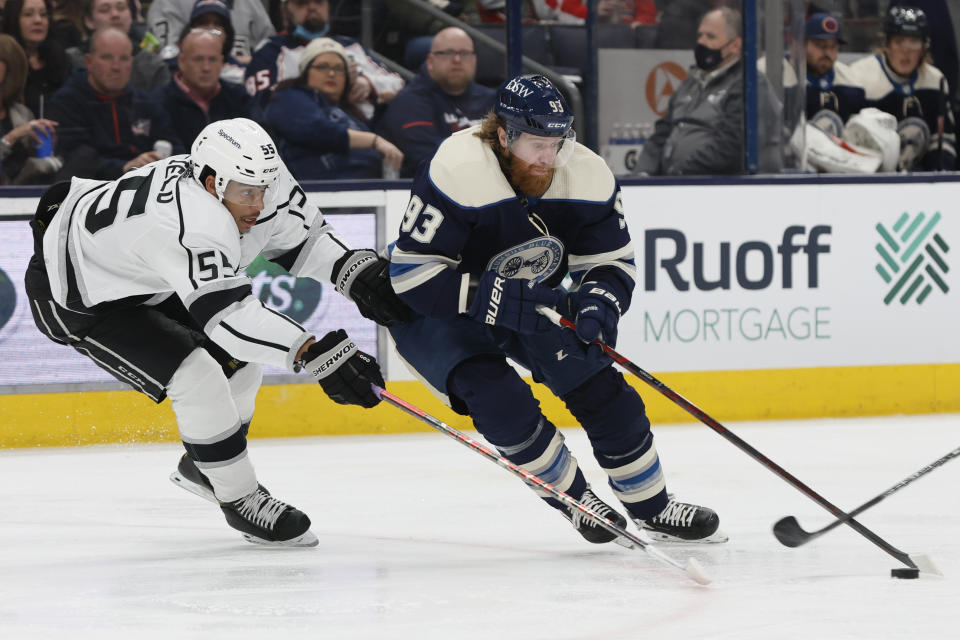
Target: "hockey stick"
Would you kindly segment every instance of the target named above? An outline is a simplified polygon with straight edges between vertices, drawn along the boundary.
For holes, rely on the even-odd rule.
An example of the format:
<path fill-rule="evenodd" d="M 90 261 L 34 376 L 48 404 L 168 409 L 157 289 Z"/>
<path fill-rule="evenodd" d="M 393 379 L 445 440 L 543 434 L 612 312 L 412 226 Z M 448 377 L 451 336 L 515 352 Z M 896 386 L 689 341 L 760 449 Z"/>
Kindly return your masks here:
<path fill-rule="evenodd" d="M 854 529 L 884 551 L 907 566 L 931 573 L 940 574 L 939 570 L 927 556 L 918 554 L 908 554 L 894 547 L 821 496 L 812 489 L 697 407 L 650 374 L 602 342 L 593 341 L 606 354 L 627 371 L 632 373 L 744 452 L 839 518 L 845 518 L 844 523 Z M 541 305 L 537 307 L 539 312 L 561 327 L 575 331 L 576 325 L 553 309 Z"/>
<path fill-rule="evenodd" d="M 899 490 L 954 458 L 960 455 L 960 446 L 949 453 L 923 468 L 862 505 L 851 511 L 847 515 L 836 520 L 821 529 L 811 532 L 804 531 L 794 516 L 787 516 L 778 521 L 773 528 L 774 535 L 784 545 L 788 547 L 796 547 L 801 546 L 819 537 L 865 511 Z"/>
<path fill-rule="evenodd" d="M 653 546 L 584 505 L 564 492 L 557 489 L 536 475 L 516 465 L 503 456 L 402 399 L 376 385 L 372 385 L 373 390 L 381 399 L 428 424 L 435 429 L 453 438 L 468 447 L 480 453 L 525 481 L 532 488 L 537 487 L 545 491 L 565 505 L 576 509 L 589 519 L 624 540 L 623 545 L 629 548 L 640 549 L 663 563 L 684 571 L 690 578 L 700 584 L 709 584 L 711 580 L 696 560 L 692 557 L 687 559 L 686 566 Z"/>

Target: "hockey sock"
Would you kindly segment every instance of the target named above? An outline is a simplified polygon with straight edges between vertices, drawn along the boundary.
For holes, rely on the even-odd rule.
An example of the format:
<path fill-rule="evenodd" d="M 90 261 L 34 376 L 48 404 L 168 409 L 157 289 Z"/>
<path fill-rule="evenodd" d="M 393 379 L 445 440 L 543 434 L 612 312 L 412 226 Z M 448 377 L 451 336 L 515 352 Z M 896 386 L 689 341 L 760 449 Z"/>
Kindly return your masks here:
<path fill-rule="evenodd" d="M 609 366 L 595 375 L 578 388 L 562 397 L 567 407 L 585 429 L 592 443 L 595 457 L 608 476 L 611 488 L 633 517 L 647 519 L 659 514 L 667 504 L 666 485 L 643 403 L 638 393 L 630 386 L 618 371 Z"/>
<path fill-rule="evenodd" d="M 502 357 L 480 356 L 466 361 L 455 368 L 450 377 L 448 389 L 465 403 L 478 431 L 508 459 L 553 485 L 557 489 L 578 498 L 587 489 L 587 483 L 574 457 L 565 445 L 563 435 L 540 412 L 539 404 L 528 386 Z M 554 498 L 544 498 L 553 507 L 561 508 L 561 504 Z"/>

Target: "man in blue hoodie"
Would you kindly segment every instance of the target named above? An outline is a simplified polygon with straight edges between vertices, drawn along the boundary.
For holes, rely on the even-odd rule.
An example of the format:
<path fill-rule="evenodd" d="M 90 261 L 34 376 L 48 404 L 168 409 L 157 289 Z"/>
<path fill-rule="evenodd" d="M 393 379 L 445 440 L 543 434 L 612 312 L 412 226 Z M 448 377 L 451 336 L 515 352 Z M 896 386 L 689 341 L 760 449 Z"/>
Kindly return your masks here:
<path fill-rule="evenodd" d="M 87 69 L 75 72 L 51 98 L 48 108 L 48 117 L 58 122 L 58 153 L 64 156 L 65 164 L 60 174 L 65 180 L 73 176 L 109 180 L 161 158 L 154 148 L 158 140 L 170 141 L 174 155 L 185 151 L 168 118 L 157 103 L 146 94 L 130 87 L 132 63 L 131 44 L 127 34 L 113 26 L 95 31 L 90 40 L 90 52 L 85 56 Z"/>
<path fill-rule="evenodd" d="M 439 31 L 433 39 L 429 53 L 418 77 L 402 90 L 389 105 L 377 128 L 377 133 L 395 144 L 405 154 L 400 177 L 412 177 L 421 162 L 432 157 L 439 144 L 451 134 L 479 123 L 493 106 L 495 91 L 474 82 L 477 60 L 473 41 L 465 31 L 455 26 Z"/>

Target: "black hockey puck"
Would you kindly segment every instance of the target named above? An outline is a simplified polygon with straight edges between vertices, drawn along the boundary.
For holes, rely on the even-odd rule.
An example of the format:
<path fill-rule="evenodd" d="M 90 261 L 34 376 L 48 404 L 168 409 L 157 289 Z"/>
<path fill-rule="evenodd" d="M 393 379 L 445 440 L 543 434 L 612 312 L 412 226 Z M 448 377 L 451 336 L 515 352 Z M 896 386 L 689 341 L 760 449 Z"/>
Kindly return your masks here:
<path fill-rule="evenodd" d="M 920 571 L 916 568 L 896 568 L 891 570 L 891 578 L 908 579 L 915 579 L 919 578 Z"/>

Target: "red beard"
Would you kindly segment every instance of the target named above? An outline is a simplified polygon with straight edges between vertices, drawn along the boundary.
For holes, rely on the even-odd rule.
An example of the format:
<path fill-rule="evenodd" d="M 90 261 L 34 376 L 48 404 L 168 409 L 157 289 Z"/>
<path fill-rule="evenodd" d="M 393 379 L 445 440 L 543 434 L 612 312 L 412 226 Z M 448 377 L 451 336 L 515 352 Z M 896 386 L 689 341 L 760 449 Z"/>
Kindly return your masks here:
<path fill-rule="evenodd" d="M 512 185 L 523 194 L 533 197 L 541 197 L 549 187 L 552 181 L 555 172 L 555 168 L 548 169 L 547 173 L 540 175 L 532 174 L 529 169 L 531 165 L 523 161 L 513 154 L 508 159 L 508 178 Z"/>

